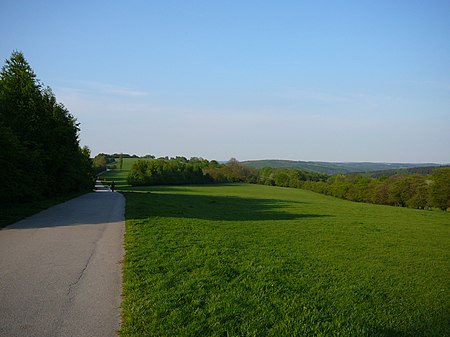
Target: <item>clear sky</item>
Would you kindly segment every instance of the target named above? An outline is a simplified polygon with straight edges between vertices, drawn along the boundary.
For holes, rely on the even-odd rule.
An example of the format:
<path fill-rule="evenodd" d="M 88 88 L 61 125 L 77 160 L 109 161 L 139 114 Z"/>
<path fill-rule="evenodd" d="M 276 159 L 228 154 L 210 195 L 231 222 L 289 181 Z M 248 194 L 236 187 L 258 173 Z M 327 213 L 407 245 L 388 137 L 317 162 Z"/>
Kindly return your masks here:
<path fill-rule="evenodd" d="M 99 1 L 45 1 L 1 0 L 0 5 L 0 56 L 3 65 L 13 50 L 22 51 L 41 81 L 52 88 L 58 98 L 81 123 L 80 144 L 89 146 L 93 154 L 118 152 L 167 156 L 199 156 L 209 159 L 287 159 L 298 160 L 450 163 L 450 0 L 304 1 L 254 1 L 238 0 L 216 1 Z"/>

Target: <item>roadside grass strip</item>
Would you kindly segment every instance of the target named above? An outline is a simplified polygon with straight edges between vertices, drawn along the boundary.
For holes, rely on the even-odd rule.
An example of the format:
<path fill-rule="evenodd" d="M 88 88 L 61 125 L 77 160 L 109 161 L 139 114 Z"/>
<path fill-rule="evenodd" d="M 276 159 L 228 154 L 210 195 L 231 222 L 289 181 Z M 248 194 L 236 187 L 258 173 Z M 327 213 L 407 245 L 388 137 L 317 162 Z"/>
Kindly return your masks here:
<path fill-rule="evenodd" d="M 187 186 L 136 188 L 126 188 L 122 191 L 127 199 L 126 218 L 123 318 L 120 336 L 416 336 L 450 336 L 450 216 L 447 212 L 417 210 L 350 202 L 301 190 L 254 185 L 223 185 L 219 186 Z"/>

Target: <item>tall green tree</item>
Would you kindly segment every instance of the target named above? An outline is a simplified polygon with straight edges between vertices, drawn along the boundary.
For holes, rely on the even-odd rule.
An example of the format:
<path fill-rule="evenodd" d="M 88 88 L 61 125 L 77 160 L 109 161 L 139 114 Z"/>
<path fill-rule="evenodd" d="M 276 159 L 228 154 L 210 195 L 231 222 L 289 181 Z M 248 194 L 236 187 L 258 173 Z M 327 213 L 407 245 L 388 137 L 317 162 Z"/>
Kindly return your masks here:
<path fill-rule="evenodd" d="M 22 53 L 13 52 L 11 58 L 7 60 L 0 73 L 0 124 L 2 128 L 2 149 L 0 159 L 2 163 L 1 168 L 2 172 L 1 176 L 9 182 L 3 197 L 8 200 L 15 201 L 37 197 L 46 186 L 45 175 L 45 170 L 42 159 L 43 152 L 40 146 L 39 140 L 40 136 L 39 132 L 45 119 L 41 115 L 42 100 L 41 95 L 41 85 L 33 71 L 25 59 Z"/>
<path fill-rule="evenodd" d="M 15 202 L 58 195 L 73 191 L 84 189 L 92 183 L 92 171 L 89 159 L 85 155 L 85 151 L 79 147 L 79 127 L 76 120 L 62 104 L 57 102 L 55 97 L 50 88 L 44 88 L 22 53 L 15 51 L 5 63 L 0 72 L 0 143 L 1 147 L 0 158 L 0 176 L 9 182 L 4 185 L 2 202 Z"/>

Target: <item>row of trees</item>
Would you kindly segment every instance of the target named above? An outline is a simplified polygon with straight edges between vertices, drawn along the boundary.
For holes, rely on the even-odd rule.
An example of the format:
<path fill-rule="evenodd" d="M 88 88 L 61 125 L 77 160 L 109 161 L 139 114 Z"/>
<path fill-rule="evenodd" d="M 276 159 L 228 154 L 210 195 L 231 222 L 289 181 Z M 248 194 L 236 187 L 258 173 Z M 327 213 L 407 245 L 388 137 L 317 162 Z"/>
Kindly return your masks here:
<path fill-rule="evenodd" d="M 430 175 L 412 174 L 400 174 L 376 178 L 365 175 L 347 175 L 341 174 L 330 176 L 323 174 L 292 169 L 283 169 L 263 168 L 258 171 L 257 183 L 283 187 L 301 188 L 353 201 L 423 209 L 433 207 L 445 210 L 450 207 L 450 168 L 435 168 Z"/>
<path fill-rule="evenodd" d="M 133 186 L 152 185 L 164 185 L 197 184 L 224 183 L 239 182 L 256 183 L 256 170 L 242 165 L 236 160 L 232 159 L 226 164 L 219 164 L 216 160 L 211 161 L 201 158 L 195 158 L 188 159 L 184 157 L 176 157 L 174 158 L 162 158 L 151 160 L 138 160 L 132 167 L 128 177 L 128 183 Z"/>
<path fill-rule="evenodd" d="M 0 173 L 2 180 L 2 193 L 0 193 L 0 203 L 14 203 L 59 195 L 70 192 L 83 190 L 92 186 L 93 178 L 89 148 L 80 148 L 78 138 L 79 127 L 76 120 L 62 104 L 57 102 L 51 89 L 42 85 L 21 52 L 14 52 L 2 68 L 0 78 Z"/>
<path fill-rule="evenodd" d="M 306 182 L 300 187 L 302 188 L 352 201 L 362 202 L 423 209 L 431 207 L 435 207 L 444 210 L 450 207 L 450 168 L 436 168 L 431 175 L 408 174 L 389 176 L 391 177 L 372 178 L 361 175 L 336 175 L 331 177 L 325 182 Z"/>
<path fill-rule="evenodd" d="M 257 182 L 260 184 L 284 187 L 299 188 L 303 188 L 303 186 L 306 181 L 319 182 L 326 182 L 330 176 L 326 174 L 307 171 L 295 169 L 287 169 L 271 168 L 267 167 L 259 170 L 257 176 Z"/>
<path fill-rule="evenodd" d="M 172 159 L 156 159 L 154 160 L 139 160 L 133 165 L 127 179 L 129 184 L 133 186 L 152 185 L 169 185 L 192 184 L 199 184 L 212 183 L 213 179 L 207 174 L 203 174 L 203 169 L 214 164 L 207 161 L 196 160 L 188 161 L 183 161 Z"/>

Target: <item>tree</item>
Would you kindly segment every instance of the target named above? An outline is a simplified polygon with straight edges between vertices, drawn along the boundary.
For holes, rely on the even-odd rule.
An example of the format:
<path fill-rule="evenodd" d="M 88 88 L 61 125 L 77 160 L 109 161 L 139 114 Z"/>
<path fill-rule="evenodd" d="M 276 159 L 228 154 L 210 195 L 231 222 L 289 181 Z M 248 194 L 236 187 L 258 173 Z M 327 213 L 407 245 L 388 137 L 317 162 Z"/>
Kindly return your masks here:
<path fill-rule="evenodd" d="M 58 195 L 80 190 L 91 184 L 92 172 L 88 161 L 79 146 L 78 136 L 79 126 L 74 118 L 62 104 L 57 102 L 50 88 L 44 88 L 21 52 L 14 51 L 2 68 L 0 75 L 0 140 L 2 151 L 0 158 L 2 165 L 2 177 L 10 181 L 3 186 L 2 197 L 3 202 L 16 202 Z"/>
<path fill-rule="evenodd" d="M 122 170 L 123 168 L 123 155 L 124 154 L 120 153 L 119 158 L 119 169 Z"/>
<path fill-rule="evenodd" d="M 434 170 L 431 176 L 431 181 L 429 189 L 429 198 L 431 206 L 437 207 L 443 210 L 447 210 L 450 206 L 450 168 L 440 168 Z"/>
<path fill-rule="evenodd" d="M 244 182 L 251 183 L 256 182 L 257 177 L 257 173 L 255 169 L 245 166 L 239 163 L 235 158 L 231 158 L 225 166 L 224 171 L 225 169 L 225 175 L 226 179 L 230 182 Z"/>
<path fill-rule="evenodd" d="M 103 154 L 99 154 L 93 158 L 93 166 L 97 174 L 106 170 L 107 164 L 107 160 L 105 155 Z"/>
<path fill-rule="evenodd" d="M 10 59 L 6 60 L 6 64 L 2 68 L 1 75 L 1 85 L 0 89 L 1 93 L 1 111 L 1 121 L 13 130 L 16 135 L 21 139 L 30 143 L 36 142 L 36 133 L 47 118 L 43 118 L 41 107 L 42 102 L 41 89 L 42 87 L 35 74 L 25 59 L 22 53 L 15 51 L 12 54 Z"/>

